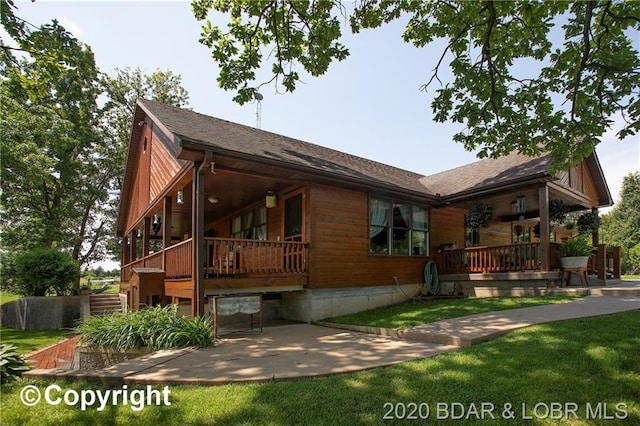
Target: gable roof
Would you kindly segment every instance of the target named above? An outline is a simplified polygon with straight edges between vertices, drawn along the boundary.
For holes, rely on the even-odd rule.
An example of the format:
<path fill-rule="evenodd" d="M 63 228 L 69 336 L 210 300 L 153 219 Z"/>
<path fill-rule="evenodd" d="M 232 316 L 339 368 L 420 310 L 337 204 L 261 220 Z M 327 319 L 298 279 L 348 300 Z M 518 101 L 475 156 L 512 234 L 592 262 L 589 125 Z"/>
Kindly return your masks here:
<path fill-rule="evenodd" d="M 434 193 L 420 181 L 422 175 L 384 164 L 300 140 L 205 115 L 152 101 L 139 99 L 137 103 L 143 110 L 173 136 L 173 142 L 180 147 L 194 143 L 218 152 L 240 155 L 322 173 L 375 186 L 395 187 L 421 195 L 434 197 Z"/>
<path fill-rule="evenodd" d="M 550 179 L 549 173 L 550 159 L 548 153 L 537 157 L 531 157 L 521 154 L 513 153 L 502 157 L 485 159 L 472 163 L 424 177 L 422 181 L 434 191 L 445 196 L 461 195 L 502 186 L 506 184 L 513 184 L 524 180 L 529 181 L 536 179 Z"/>
<path fill-rule="evenodd" d="M 424 197 L 443 200 L 461 198 L 481 192 L 492 192 L 508 186 L 555 179 L 550 173 L 550 156 L 545 154 L 535 157 L 514 153 L 502 157 L 482 160 L 432 175 L 426 176 L 293 138 L 220 119 L 195 112 L 144 99 L 138 99 L 134 123 L 146 113 L 163 132 L 173 146 L 169 147 L 179 158 L 181 150 L 186 147 L 212 150 L 216 152 L 313 172 L 374 187 L 389 189 L 395 188 Z M 585 160 L 592 174 L 602 205 L 612 205 L 612 200 L 596 155 L 594 153 Z M 134 141 L 138 126 L 133 126 L 132 137 Z"/>

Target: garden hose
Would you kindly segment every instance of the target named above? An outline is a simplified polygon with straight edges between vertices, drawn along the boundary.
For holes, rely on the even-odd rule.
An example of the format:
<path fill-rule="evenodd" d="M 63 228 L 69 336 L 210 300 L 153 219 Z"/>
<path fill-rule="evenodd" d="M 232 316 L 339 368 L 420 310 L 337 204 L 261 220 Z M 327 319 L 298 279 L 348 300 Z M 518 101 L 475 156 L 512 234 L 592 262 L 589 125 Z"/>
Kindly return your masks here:
<path fill-rule="evenodd" d="M 439 287 L 440 287 L 438 274 L 437 267 L 434 261 L 429 261 L 425 264 L 424 271 L 424 281 L 425 287 L 429 294 L 436 295 L 439 293 Z"/>

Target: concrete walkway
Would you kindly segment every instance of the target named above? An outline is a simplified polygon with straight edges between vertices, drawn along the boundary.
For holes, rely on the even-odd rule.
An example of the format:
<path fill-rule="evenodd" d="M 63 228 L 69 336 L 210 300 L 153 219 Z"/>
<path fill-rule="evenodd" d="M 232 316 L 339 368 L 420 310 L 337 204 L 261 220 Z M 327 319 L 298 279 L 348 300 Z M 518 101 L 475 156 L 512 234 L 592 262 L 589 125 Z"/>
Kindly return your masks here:
<path fill-rule="evenodd" d="M 232 382 L 259 381 L 336 374 L 384 366 L 432 356 L 491 339 L 497 336 L 522 327 L 554 321 L 603 315 L 640 309 L 640 293 L 633 291 L 626 296 L 589 296 L 572 302 L 468 316 L 434 323 L 399 331 L 389 331 L 399 337 L 378 335 L 306 324 L 265 327 L 263 334 L 248 334 L 222 339 L 212 348 L 159 351 L 106 369 L 94 371 L 33 370 L 26 375 L 53 379 L 68 378 L 94 380 L 115 385 L 124 383 L 179 384 L 220 384 Z"/>

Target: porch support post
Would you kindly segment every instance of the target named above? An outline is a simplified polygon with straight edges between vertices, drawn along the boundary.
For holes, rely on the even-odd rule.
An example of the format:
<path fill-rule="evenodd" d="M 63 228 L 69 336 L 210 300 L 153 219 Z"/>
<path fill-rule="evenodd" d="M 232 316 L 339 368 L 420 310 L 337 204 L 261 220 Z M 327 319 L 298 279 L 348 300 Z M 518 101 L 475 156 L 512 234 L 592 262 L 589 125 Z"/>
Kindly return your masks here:
<path fill-rule="evenodd" d="M 192 229 L 193 235 L 192 245 L 193 249 L 193 286 L 192 309 L 192 316 L 200 316 L 205 314 L 204 305 L 204 265 L 206 260 L 205 253 L 204 228 L 204 202 L 205 170 L 209 165 L 213 154 L 210 150 L 204 154 L 203 162 L 194 162 L 193 177 Z"/>
<path fill-rule="evenodd" d="M 144 218 L 143 237 L 143 246 L 142 257 L 145 257 L 149 255 L 150 247 L 150 236 L 151 222 L 151 218 L 146 217 Z"/>
<path fill-rule="evenodd" d="M 596 247 L 599 245 L 599 235 L 597 227 L 596 229 L 592 230 L 592 244 L 595 248 Z M 595 214 L 598 214 L 598 208 L 592 208 L 592 212 Z"/>
<path fill-rule="evenodd" d="M 172 197 L 165 197 L 163 205 L 163 211 L 162 215 L 163 219 L 162 239 L 163 249 L 166 250 L 170 246 L 172 238 L 172 229 L 171 225 L 172 221 Z M 164 261 L 164 256 L 163 258 L 163 263 Z M 163 264 L 163 269 L 164 267 L 164 262 Z"/>
<path fill-rule="evenodd" d="M 137 229 L 133 229 L 131 233 L 129 250 L 130 248 L 130 253 L 129 257 L 130 261 L 133 261 L 137 259 L 136 255 L 137 249 Z"/>
<path fill-rule="evenodd" d="M 547 184 L 539 188 L 539 205 L 540 227 L 540 232 L 541 262 L 540 267 L 541 271 L 550 271 L 550 236 L 549 213 L 549 192 Z"/>

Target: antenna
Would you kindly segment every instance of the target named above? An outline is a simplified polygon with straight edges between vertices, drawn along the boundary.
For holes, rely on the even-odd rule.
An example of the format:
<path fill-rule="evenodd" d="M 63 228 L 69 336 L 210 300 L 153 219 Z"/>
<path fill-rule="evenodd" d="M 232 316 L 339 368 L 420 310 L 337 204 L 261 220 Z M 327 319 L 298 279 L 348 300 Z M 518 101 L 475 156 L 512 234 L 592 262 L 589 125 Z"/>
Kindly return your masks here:
<path fill-rule="evenodd" d="M 257 102 L 256 103 L 256 128 L 260 129 L 261 127 L 261 102 L 263 99 L 263 97 L 259 92 L 255 91 L 254 93 L 254 97 Z"/>

